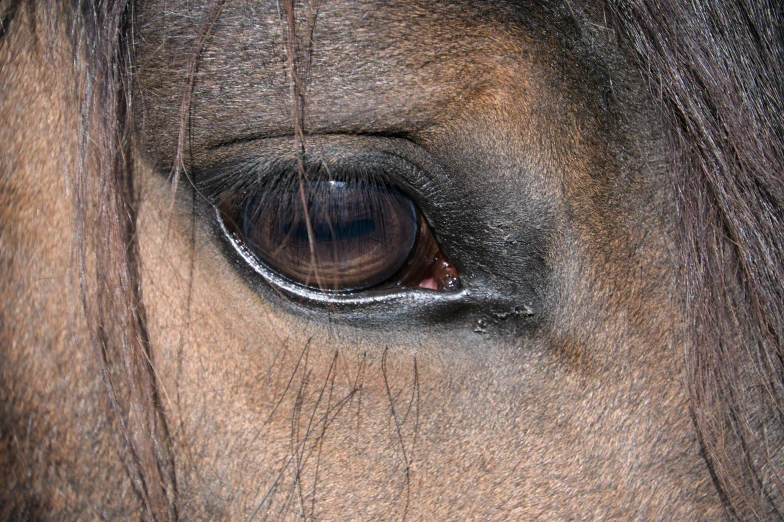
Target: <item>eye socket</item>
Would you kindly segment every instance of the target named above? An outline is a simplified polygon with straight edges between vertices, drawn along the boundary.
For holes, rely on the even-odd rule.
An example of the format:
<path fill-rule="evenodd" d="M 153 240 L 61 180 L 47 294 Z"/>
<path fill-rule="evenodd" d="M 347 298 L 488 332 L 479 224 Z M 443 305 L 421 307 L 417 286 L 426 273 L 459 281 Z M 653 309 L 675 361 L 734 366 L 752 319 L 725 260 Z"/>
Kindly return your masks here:
<path fill-rule="evenodd" d="M 224 224 L 236 239 L 240 240 L 257 261 L 284 279 L 311 290 L 333 294 L 359 294 L 372 290 L 397 287 L 417 288 L 438 291 L 456 291 L 461 287 L 458 272 L 442 252 L 425 219 L 408 197 L 394 187 L 367 182 L 317 179 L 316 181 L 296 182 L 281 182 L 254 188 L 246 198 L 230 195 L 223 198 L 218 210 Z"/>

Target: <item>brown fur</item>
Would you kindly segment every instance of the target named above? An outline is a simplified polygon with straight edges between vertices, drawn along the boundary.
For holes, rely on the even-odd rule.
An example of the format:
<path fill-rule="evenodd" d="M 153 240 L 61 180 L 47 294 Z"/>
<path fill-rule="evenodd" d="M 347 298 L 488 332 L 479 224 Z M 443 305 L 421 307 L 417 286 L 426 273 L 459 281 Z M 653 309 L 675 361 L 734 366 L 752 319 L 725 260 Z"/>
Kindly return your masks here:
<path fill-rule="evenodd" d="M 683 368 L 695 337 L 684 282 L 691 273 L 683 255 L 671 123 L 637 70 L 636 56 L 607 30 L 601 8 L 543 3 L 355 2 L 161 2 L 108 5 L 100 14 L 24 2 L 4 10 L 0 58 L 0 264 L 3 274 L 0 313 L 0 474 L 8 485 L 0 496 L 0 519 L 472 519 L 719 520 L 734 515 L 747 517 L 724 475 L 711 475 L 716 458 L 705 458 L 689 392 L 695 377 Z M 240 184 L 223 167 L 253 158 L 345 154 L 358 150 L 392 153 L 419 167 L 427 181 L 404 179 L 473 297 L 448 310 L 424 305 L 322 309 L 283 297 L 233 255 L 217 228 L 211 203 Z"/>

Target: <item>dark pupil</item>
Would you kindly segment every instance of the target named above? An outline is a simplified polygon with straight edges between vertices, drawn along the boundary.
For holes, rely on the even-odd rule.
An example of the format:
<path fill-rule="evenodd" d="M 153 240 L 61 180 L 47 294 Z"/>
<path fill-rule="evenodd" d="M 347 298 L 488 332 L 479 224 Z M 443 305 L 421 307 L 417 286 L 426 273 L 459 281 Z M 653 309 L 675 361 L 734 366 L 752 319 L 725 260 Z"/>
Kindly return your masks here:
<path fill-rule="evenodd" d="M 339 241 L 371 234 L 375 231 L 375 222 L 370 219 L 358 219 L 353 221 L 347 222 L 330 223 L 322 222 L 312 225 L 312 230 L 316 242 L 321 243 L 325 241 Z M 292 226 L 284 227 L 283 235 L 291 235 L 295 241 L 304 242 L 308 242 L 308 231 L 307 226 L 301 219 L 294 226 L 295 230 L 291 230 Z M 317 221 L 318 213 L 315 220 L 311 217 L 312 221 Z"/>
<path fill-rule="evenodd" d="M 300 284 L 332 291 L 346 291 L 370 288 L 390 278 L 402 267 L 413 247 L 417 233 L 417 215 L 413 203 L 396 190 L 379 186 L 334 181 L 305 184 L 307 213 L 297 184 L 289 190 L 276 191 L 273 195 L 262 194 L 250 199 L 246 205 L 243 218 L 243 230 L 248 246 L 260 260 L 279 273 Z"/>

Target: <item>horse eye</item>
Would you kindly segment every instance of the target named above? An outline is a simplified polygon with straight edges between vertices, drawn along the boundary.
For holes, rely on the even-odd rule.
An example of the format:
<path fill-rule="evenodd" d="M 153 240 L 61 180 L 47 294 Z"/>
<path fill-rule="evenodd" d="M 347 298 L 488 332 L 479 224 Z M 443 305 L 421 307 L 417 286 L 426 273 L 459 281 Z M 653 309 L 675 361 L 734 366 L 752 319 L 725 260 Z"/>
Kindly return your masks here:
<path fill-rule="evenodd" d="M 239 222 L 237 228 L 250 252 L 263 264 L 288 280 L 315 290 L 337 293 L 354 293 L 372 289 L 398 286 L 450 291 L 459 288 L 458 273 L 445 257 L 426 222 L 410 199 L 400 192 L 390 187 L 343 181 L 320 181 L 276 190 L 271 193 L 261 192 L 247 199 L 238 213 Z"/>

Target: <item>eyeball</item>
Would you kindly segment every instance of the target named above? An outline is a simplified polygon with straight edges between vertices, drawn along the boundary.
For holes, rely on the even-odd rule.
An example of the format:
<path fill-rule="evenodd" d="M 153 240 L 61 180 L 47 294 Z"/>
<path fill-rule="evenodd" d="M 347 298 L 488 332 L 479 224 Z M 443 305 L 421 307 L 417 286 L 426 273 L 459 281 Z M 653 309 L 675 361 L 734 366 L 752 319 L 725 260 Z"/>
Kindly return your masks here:
<path fill-rule="evenodd" d="M 409 198 L 393 188 L 341 181 L 321 181 L 269 194 L 262 193 L 247 200 L 242 217 L 242 231 L 249 250 L 262 262 L 285 278 L 310 288 L 335 292 L 354 292 L 374 287 L 385 282 L 400 270 L 413 250 L 418 234 L 419 222 L 415 206 Z"/>
<path fill-rule="evenodd" d="M 228 239 L 245 261 L 272 286 L 306 298 L 323 300 L 371 297 L 378 290 L 386 295 L 407 289 L 435 292 L 452 292 L 462 289 L 458 270 L 446 257 L 423 215 L 409 196 L 394 185 L 395 169 L 384 166 L 379 161 L 361 162 L 349 157 L 333 164 L 315 157 L 306 162 L 305 173 L 301 175 L 296 164 L 289 160 L 267 161 L 262 164 L 247 163 L 243 170 L 229 168 L 215 180 L 246 179 L 245 183 L 205 185 L 212 194 L 221 226 Z"/>

